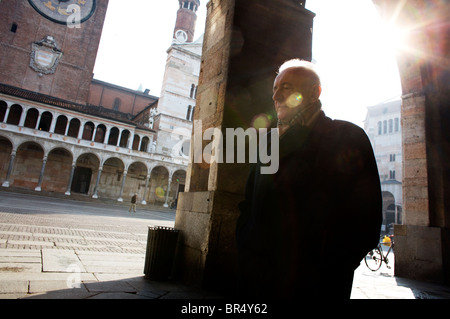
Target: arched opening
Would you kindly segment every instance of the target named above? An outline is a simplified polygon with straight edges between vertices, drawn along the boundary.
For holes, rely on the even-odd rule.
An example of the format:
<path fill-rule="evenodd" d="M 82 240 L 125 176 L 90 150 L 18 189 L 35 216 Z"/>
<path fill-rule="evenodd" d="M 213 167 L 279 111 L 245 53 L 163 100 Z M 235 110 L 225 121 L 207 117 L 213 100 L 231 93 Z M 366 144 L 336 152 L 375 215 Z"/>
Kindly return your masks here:
<path fill-rule="evenodd" d="M 136 134 L 135 133 L 133 140 L 132 149 L 134 150 L 138 150 L 140 141 L 140 136 Z"/>
<path fill-rule="evenodd" d="M 143 163 L 139 162 L 134 162 L 129 166 L 128 171 L 127 178 L 123 192 L 124 198 L 131 198 L 135 192 L 137 195 L 137 201 L 141 201 L 143 198 L 146 182 L 145 180 L 147 175 L 147 167 Z"/>
<path fill-rule="evenodd" d="M 20 187 L 32 189 L 36 187 L 38 183 L 43 161 L 44 151 L 41 145 L 34 142 L 25 142 L 18 147 L 15 160 L 14 165 L 13 171 L 11 173 L 10 184 L 16 187 Z"/>
<path fill-rule="evenodd" d="M 169 200 L 173 202 L 174 205 L 169 205 L 169 207 L 171 207 L 175 208 L 178 201 L 179 195 L 180 192 L 184 192 L 185 188 L 186 178 L 186 171 L 184 170 L 178 170 L 174 172 L 172 179 L 170 191 L 169 196 Z"/>
<path fill-rule="evenodd" d="M 84 126 L 83 134 L 82 135 L 82 139 L 91 141 L 92 140 L 95 126 L 94 125 L 92 122 L 86 122 Z"/>
<path fill-rule="evenodd" d="M 11 106 L 7 121 L 7 124 L 18 125 L 20 122 L 20 120 L 23 110 L 22 106 L 18 105 L 19 104 L 15 104 Z"/>
<path fill-rule="evenodd" d="M 92 183 L 92 177 L 93 171 L 98 169 L 100 162 L 98 158 L 94 154 L 89 153 L 79 156 L 76 163 L 76 167 L 74 173 L 71 187 L 71 191 L 76 193 L 89 194 Z"/>
<path fill-rule="evenodd" d="M 108 159 L 104 162 L 100 182 L 99 181 L 98 193 L 104 197 L 113 198 L 118 196 L 121 188 L 125 166 L 121 159 L 113 157 Z"/>
<path fill-rule="evenodd" d="M 395 200 L 394 196 L 391 192 L 385 191 L 382 192 L 383 206 L 383 218 L 381 231 L 386 234 L 391 233 L 393 233 L 393 224 L 396 218 L 395 213 Z"/>
<path fill-rule="evenodd" d="M 120 130 L 116 127 L 112 127 L 110 132 L 107 145 L 112 145 L 116 146 L 118 142 Z"/>
<path fill-rule="evenodd" d="M 146 201 L 150 203 L 159 205 L 163 205 L 165 201 L 168 184 L 169 173 L 166 167 L 160 166 L 156 166 L 158 167 L 153 168 L 151 173 L 148 197 Z"/>
<path fill-rule="evenodd" d="M 30 108 L 27 112 L 24 124 L 24 127 L 35 129 L 37 124 L 37 121 L 39 116 L 39 112 L 38 110 L 34 108 Z"/>
<path fill-rule="evenodd" d="M 69 151 L 63 148 L 56 148 L 51 150 L 48 155 L 42 187 L 43 190 L 61 193 L 65 192 L 68 184 L 71 172 L 72 166 L 72 160 L 73 156 Z"/>
<path fill-rule="evenodd" d="M 150 139 L 146 136 L 142 138 L 142 140 L 141 145 L 139 150 L 145 152 L 149 151 L 148 150 L 149 140 Z"/>
<path fill-rule="evenodd" d="M 106 131 L 106 126 L 102 124 L 99 124 L 97 127 L 95 135 L 95 142 L 101 143 L 105 143 L 104 142 Z"/>
<path fill-rule="evenodd" d="M 54 133 L 62 135 L 64 135 L 66 131 L 68 120 L 66 116 L 62 115 L 60 115 L 59 117 L 58 115 L 57 121 L 55 127 Z"/>
<path fill-rule="evenodd" d="M 130 135 L 130 132 L 127 130 L 123 130 L 121 135 L 120 140 L 119 147 L 123 147 L 124 148 L 128 147 L 128 143 Z"/>
<path fill-rule="evenodd" d="M 47 112 L 42 113 L 38 129 L 42 131 L 46 131 L 49 132 L 50 130 L 51 125 L 53 117 L 53 116 L 50 112 L 46 111 Z"/>
<path fill-rule="evenodd" d="M 70 122 L 68 131 L 67 136 L 77 138 L 80 128 L 81 122 L 77 118 L 73 118 Z"/>

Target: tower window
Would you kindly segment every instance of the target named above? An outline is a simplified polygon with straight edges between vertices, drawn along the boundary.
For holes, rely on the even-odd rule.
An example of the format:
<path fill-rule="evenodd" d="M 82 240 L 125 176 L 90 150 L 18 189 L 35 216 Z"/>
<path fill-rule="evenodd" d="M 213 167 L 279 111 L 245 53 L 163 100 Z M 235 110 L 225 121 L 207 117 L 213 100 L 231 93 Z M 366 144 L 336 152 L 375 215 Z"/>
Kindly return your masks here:
<path fill-rule="evenodd" d="M 393 170 L 389 172 L 389 177 L 391 180 L 395 180 L 395 170 Z"/>
<path fill-rule="evenodd" d="M 183 8 L 188 8 L 189 4 L 189 2 L 184 2 L 183 4 Z"/>
<path fill-rule="evenodd" d="M 187 111 L 186 120 L 190 120 L 191 118 L 191 113 L 192 107 L 193 106 L 189 105 Z"/>
<path fill-rule="evenodd" d="M 195 90 L 195 86 L 193 83 L 191 86 L 190 94 L 190 98 L 194 98 Z"/>
<path fill-rule="evenodd" d="M 13 23 L 10 30 L 11 32 L 16 33 L 18 26 L 16 23 Z"/>

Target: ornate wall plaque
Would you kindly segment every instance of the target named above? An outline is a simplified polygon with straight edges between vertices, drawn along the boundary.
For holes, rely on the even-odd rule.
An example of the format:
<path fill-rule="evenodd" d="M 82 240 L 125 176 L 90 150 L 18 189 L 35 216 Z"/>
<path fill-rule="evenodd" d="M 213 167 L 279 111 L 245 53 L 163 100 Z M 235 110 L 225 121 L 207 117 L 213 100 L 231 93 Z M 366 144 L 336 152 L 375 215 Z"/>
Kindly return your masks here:
<path fill-rule="evenodd" d="M 46 74 L 53 74 L 55 71 L 60 59 L 63 54 L 57 45 L 55 39 L 51 36 L 46 36 L 44 39 L 39 41 L 32 44 L 32 49 L 30 63 L 30 67 L 41 75 Z"/>

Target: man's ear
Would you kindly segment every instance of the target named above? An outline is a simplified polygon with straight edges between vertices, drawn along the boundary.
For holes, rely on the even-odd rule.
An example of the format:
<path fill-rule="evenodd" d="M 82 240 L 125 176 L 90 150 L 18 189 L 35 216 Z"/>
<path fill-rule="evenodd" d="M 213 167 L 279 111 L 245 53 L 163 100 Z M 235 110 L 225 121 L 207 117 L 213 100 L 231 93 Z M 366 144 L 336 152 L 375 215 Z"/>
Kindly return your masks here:
<path fill-rule="evenodd" d="M 317 84 L 316 84 L 312 87 L 311 92 L 311 100 L 315 102 L 318 100 L 319 100 L 321 93 L 322 90 L 321 85 Z"/>

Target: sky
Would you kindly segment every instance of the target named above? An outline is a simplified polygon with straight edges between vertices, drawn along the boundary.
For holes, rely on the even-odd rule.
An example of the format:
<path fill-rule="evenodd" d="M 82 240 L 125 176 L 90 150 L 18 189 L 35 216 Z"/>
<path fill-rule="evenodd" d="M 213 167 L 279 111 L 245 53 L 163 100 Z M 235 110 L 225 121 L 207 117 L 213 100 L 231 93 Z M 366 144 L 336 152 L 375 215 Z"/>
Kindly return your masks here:
<path fill-rule="evenodd" d="M 350 121 L 362 127 L 367 111 L 367 107 L 395 98 L 399 98 L 401 94 L 400 80 L 394 53 L 400 39 L 392 37 L 396 34 L 379 16 L 371 0 L 306 0 L 306 8 L 316 14 L 313 30 L 313 59 L 322 81 L 322 92 L 321 99 L 325 113 L 332 118 Z M 166 51 L 170 46 L 178 8 L 178 0 L 166 0 L 162 1 L 152 0 L 110 0 L 94 71 L 94 78 L 132 89 L 150 89 L 150 95 L 160 96 L 161 87 L 167 55 Z M 206 15 L 206 0 L 201 0 L 201 6 L 198 12 L 195 39 L 201 36 L 204 31 Z"/>

